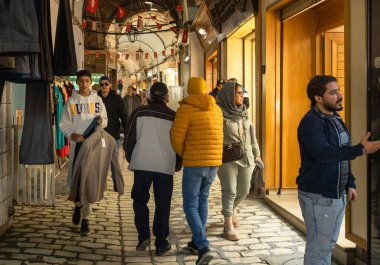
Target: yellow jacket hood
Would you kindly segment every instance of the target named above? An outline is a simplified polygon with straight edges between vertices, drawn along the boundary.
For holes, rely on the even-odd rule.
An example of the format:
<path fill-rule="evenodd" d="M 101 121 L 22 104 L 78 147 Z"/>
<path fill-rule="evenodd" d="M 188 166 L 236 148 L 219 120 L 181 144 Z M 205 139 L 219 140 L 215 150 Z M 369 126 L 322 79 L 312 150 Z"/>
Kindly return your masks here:
<path fill-rule="evenodd" d="M 202 110 L 211 110 L 216 105 L 216 101 L 215 100 L 211 95 L 207 94 L 200 94 L 198 95 L 191 95 L 185 98 L 181 101 L 180 100 L 179 104 L 188 104 L 193 106 Z"/>

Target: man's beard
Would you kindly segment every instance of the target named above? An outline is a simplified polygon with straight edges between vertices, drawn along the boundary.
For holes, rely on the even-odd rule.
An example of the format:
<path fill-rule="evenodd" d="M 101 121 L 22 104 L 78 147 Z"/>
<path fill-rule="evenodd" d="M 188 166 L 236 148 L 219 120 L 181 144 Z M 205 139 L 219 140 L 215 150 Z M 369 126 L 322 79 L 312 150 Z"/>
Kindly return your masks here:
<path fill-rule="evenodd" d="M 343 105 L 336 105 L 340 102 L 342 102 L 342 100 L 340 100 L 334 105 L 332 105 L 328 103 L 324 103 L 323 105 L 326 110 L 331 112 L 338 111 L 342 111 L 343 109 Z"/>

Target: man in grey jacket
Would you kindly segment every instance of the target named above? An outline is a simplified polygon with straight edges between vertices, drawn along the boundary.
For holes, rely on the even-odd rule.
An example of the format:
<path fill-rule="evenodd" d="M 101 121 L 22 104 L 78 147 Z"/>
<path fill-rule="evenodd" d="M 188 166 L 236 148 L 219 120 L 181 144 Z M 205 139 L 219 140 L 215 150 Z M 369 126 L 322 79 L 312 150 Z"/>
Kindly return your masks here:
<path fill-rule="evenodd" d="M 137 107 L 141 105 L 141 98 L 137 95 L 135 95 L 135 88 L 132 86 L 128 86 L 127 91 L 127 95 L 123 97 L 123 101 L 125 105 L 127 111 L 127 115 L 128 119 L 129 119 L 132 113 Z"/>
<path fill-rule="evenodd" d="M 150 243 L 149 214 L 149 210 L 147 206 L 150 196 L 149 190 L 153 182 L 155 201 L 156 206 L 153 224 L 153 233 L 155 236 L 156 255 L 161 256 L 171 249 L 171 245 L 167 240 L 169 233 L 169 225 L 170 209 L 173 187 L 173 177 L 178 159 L 172 147 L 170 140 L 170 130 L 175 116 L 175 112 L 167 107 L 168 91 L 166 84 L 157 81 L 150 89 L 150 98 L 147 105 L 138 107 L 132 114 L 125 129 L 125 137 L 124 148 L 127 159 L 129 163 L 129 169 L 134 171 L 134 184 L 132 190 L 133 207 L 135 214 L 135 223 L 138 233 L 138 238 L 139 242 L 135 249 L 139 251 L 144 251 Z"/>

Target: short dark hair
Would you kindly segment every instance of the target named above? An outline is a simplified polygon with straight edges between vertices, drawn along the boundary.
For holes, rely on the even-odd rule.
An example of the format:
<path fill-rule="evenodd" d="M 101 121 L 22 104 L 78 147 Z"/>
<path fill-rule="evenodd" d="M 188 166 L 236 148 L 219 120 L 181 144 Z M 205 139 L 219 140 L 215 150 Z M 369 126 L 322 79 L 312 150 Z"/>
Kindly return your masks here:
<path fill-rule="evenodd" d="M 307 86 L 307 94 L 311 102 L 311 106 L 315 106 L 316 105 L 315 96 L 323 96 L 323 95 L 326 91 L 326 85 L 331 82 L 337 82 L 337 80 L 334 76 L 326 75 L 316 75 L 316 76 L 312 78 L 309 82 Z"/>
<path fill-rule="evenodd" d="M 77 79 L 78 79 L 83 76 L 87 76 L 88 77 L 92 80 L 91 72 L 88 70 L 81 70 L 77 72 Z"/>

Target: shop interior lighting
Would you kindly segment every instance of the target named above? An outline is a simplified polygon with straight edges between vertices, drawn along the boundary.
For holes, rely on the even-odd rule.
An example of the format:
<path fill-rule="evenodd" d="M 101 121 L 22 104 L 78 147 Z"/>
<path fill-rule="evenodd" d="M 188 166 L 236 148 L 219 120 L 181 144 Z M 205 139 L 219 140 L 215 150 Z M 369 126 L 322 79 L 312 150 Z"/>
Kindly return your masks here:
<path fill-rule="evenodd" d="M 207 34 L 206 30 L 203 28 L 199 28 L 198 31 L 199 34 L 203 36 Z"/>
<path fill-rule="evenodd" d="M 156 8 L 150 8 L 150 11 L 158 11 L 158 9 Z"/>
<path fill-rule="evenodd" d="M 148 1 L 145 1 L 146 4 L 152 5 L 152 2 Z"/>
<path fill-rule="evenodd" d="M 190 58 L 191 57 L 187 56 L 186 55 L 185 62 L 188 62 Z"/>

